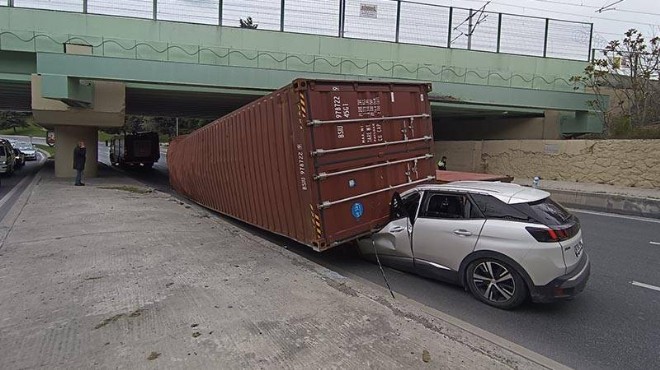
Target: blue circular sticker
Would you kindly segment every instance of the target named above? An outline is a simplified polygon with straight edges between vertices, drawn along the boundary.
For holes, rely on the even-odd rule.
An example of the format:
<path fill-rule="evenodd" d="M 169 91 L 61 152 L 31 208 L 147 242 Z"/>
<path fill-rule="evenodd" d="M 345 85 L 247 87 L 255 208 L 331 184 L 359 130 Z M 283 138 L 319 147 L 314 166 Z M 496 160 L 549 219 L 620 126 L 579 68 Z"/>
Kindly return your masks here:
<path fill-rule="evenodd" d="M 351 208 L 351 212 L 354 218 L 357 219 L 358 219 L 363 215 L 364 211 L 364 207 L 362 203 L 357 202 L 353 204 Z"/>

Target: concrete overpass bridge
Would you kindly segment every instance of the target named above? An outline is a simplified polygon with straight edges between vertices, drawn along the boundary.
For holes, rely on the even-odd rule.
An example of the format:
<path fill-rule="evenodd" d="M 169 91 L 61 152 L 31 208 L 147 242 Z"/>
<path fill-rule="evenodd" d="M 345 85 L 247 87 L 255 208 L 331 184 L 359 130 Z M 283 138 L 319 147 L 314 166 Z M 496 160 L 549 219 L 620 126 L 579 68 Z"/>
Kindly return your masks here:
<path fill-rule="evenodd" d="M 77 139 L 96 144 L 98 128 L 122 126 L 125 114 L 192 117 L 219 117 L 299 77 L 361 80 L 424 81 L 433 83 L 432 104 L 437 136 L 472 138 L 479 135 L 550 138 L 566 134 L 598 132 L 603 128 L 590 107 L 595 96 L 575 89 L 569 78 L 582 72 L 590 55 L 591 25 L 390 0 L 375 0 L 365 3 L 355 0 L 314 1 L 310 0 L 211 0 L 200 2 L 149 0 L 122 0 L 110 3 L 106 0 L 10 0 L 0 6 L 0 109 L 32 110 L 38 123 L 56 129 L 56 175 L 71 176 L 70 155 Z M 249 15 L 260 25 L 258 30 L 235 27 Z M 94 176 L 95 166 L 89 166 L 90 176 Z"/>

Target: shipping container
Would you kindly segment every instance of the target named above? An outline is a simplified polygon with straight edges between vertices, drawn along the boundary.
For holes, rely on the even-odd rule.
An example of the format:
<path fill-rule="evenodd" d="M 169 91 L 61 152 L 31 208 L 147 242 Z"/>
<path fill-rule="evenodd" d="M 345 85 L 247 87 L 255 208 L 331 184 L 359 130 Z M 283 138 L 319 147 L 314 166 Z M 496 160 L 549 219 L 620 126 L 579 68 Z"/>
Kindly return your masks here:
<path fill-rule="evenodd" d="M 389 216 L 389 203 L 394 192 L 401 192 L 435 178 L 431 113 L 428 98 L 430 84 L 312 80 L 298 79 L 291 84 L 253 102 L 171 143 L 167 156 L 171 184 L 177 192 L 208 208 L 307 245 L 318 251 L 367 235 L 387 223 Z"/>

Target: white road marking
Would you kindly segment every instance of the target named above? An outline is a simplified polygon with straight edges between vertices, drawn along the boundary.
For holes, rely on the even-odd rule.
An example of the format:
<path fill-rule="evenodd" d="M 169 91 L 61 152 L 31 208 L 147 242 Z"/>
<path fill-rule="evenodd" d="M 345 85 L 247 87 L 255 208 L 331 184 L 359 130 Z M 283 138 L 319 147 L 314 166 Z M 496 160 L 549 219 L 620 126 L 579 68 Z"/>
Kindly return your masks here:
<path fill-rule="evenodd" d="M 617 218 L 627 219 L 631 220 L 658 223 L 660 224 L 660 219 L 656 219 L 633 216 L 622 215 L 609 213 L 593 211 L 589 211 L 585 210 L 570 208 L 570 212 L 579 213 L 595 215 L 602 216 Z"/>
<path fill-rule="evenodd" d="M 649 243 L 653 245 L 660 245 L 660 242 L 658 242 L 650 241 Z"/>
<path fill-rule="evenodd" d="M 631 282 L 632 285 L 641 287 L 657 291 L 660 291 L 660 287 L 655 286 L 647 284 L 634 281 Z"/>
<path fill-rule="evenodd" d="M 1 199 L 0 200 L 0 206 L 4 205 L 17 191 L 23 188 L 24 183 L 26 183 L 29 179 L 30 181 L 30 176 L 26 176 L 17 184 Z"/>

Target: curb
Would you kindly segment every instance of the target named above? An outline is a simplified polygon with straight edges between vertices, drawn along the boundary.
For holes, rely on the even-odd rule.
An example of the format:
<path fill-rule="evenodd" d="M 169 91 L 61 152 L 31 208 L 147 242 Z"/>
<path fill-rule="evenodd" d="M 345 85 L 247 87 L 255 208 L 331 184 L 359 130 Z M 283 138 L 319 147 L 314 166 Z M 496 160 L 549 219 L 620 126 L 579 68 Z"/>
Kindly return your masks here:
<path fill-rule="evenodd" d="M 466 332 L 494 345 L 537 364 L 542 367 L 554 370 L 570 370 L 573 369 L 534 351 L 510 341 L 493 333 L 473 325 L 460 319 L 416 301 L 399 292 L 395 292 L 396 296 L 395 300 L 418 309 L 426 314 Z M 342 275 L 360 284 L 367 286 L 376 291 L 382 292 L 380 293 L 389 300 L 389 290 L 375 283 L 344 270 L 337 270 Z M 319 268 L 329 270 L 325 267 L 319 265 Z M 304 258 L 297 255 L 298 258 Z M 290 253 L 294 252 L 286 251 Z M 312 261 L 307 261 L 313 263 Z"/>
<path fill-rule="evenodd" d="M 558 202 L 567 207 L 633 216 L 660 219 L 660 199 L 635 197 L 615 194 L 599 193 L 589 193 L 576 191 L 564 190 L 542 189 L 551 193 L 553 199 Z"/>

